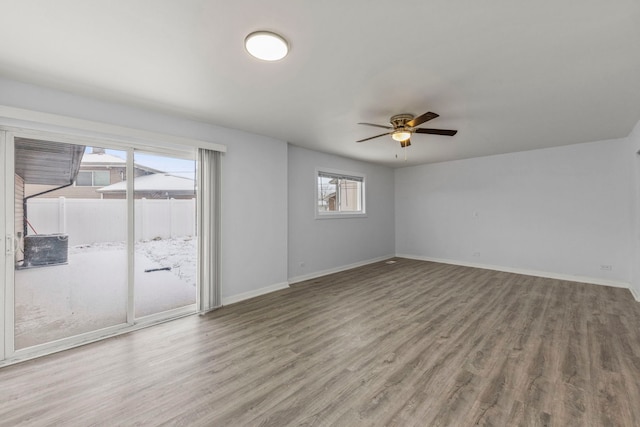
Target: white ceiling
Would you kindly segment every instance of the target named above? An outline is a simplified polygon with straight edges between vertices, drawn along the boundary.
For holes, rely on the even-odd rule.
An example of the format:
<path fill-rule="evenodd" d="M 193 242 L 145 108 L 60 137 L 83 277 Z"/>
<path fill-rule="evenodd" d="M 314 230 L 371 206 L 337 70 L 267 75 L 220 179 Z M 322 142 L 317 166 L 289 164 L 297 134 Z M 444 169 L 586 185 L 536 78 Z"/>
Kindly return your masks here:
<path fill-rule="evenodd" d="M 396 167 L 622 137 L 626 136 L 640 118 L 640 0 L 542 0 L 527 2 L 508 0 L 426 0 L 408 1 L 194 0 L 51 0 L 3 1 L 0 22 L 0 75 L 53 88 L 170 113 L 277 138 L 296 145 Z M 359 145 L 353 141 L 380 133 L 380 129 L 356 125 L 360 121 L 386 124 L 392 114 L 409 112 L 417 115 L 431 110 L 442 116 L 423 126 L 460 130 L 456 137 L 414 135 L 406 163 L 398 143 L 385 136 Z M 276 63 L 261 62 L 247 55 L 242 45 L 246 34 L 258 30 L 272 30 L 287 38 L 292 46 L 289 56 Z"/>

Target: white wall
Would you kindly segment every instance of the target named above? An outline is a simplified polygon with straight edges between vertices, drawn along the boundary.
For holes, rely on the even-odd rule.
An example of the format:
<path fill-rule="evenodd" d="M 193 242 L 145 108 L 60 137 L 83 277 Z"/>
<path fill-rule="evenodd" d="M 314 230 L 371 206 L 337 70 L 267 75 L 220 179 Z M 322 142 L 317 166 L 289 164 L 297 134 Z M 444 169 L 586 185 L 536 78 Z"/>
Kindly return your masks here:
<path fill-rule="evenodd" d="M 231 301 L 231 296 L 242 294 L 249 296 L 256 291 L 265 288 L 287 287 L 287 144 L 276 140 L 245 134 L 246 136 L 228 144 L 228 152 L 223 155 L 222 164 L 221 236 L 222 252 L 221 256 L 222 272 L 222 293 L 223 301 Z"/>
<path fill-rule="evenodd" d="M 633 171 L 632 178 L 633 182 L 632 195 L 632 200 L 634 200 L 633 223 L 634 228 L 632 233 L 633 239 L 633 245 L 631 258 L 632 270 L 631 290 L 637 300 L 640 301 L 640 156 L 637 151 L 640 151 L 640 120 L 628 137 L 629 145 L 629 157 L 631 161 Z"/>
<path fill-rule="evenodd" d="M 394 234 L 394 178 L 392 169 L 367 163 L 296 147 L 290 145 L 288 157 L 289 221 L 289 279 L 293 282 L 318 275 L 394 255 L 395 251 Z M 324 168 L 366 174 L 365 190 L 367 217 L 360 218 L 315 219 L 315 201 L 316 168 Z"/>
<path fill-rule="evenodd" d="M 592 279 L 593 283 L 608 283 L 624 286 L 631 280 L 632 218 L 632 171 L 627 139 L 620 139 L 412 167 L 396 170 L 395 178 L 396 198 L 396 246 L 398 254 L 516 270 Z M 601 265 L 611 265 L 612 271 L 601 271 Z"/>
<path fill-rule="evenodd" d="M 0 105 L 4 105 L 124 126 L 227 145 L 228 151 L 222 157 L 221 195 L 222 199 L 221 225 L 222 229 L 221 279 L 223 302 L 239 297 L 259 293 L 261 289 L 287 285 L 287 144 L 282 141 L 245 132 L 207 124 L 178 117 L 101 101 L 0 78 Z"/>

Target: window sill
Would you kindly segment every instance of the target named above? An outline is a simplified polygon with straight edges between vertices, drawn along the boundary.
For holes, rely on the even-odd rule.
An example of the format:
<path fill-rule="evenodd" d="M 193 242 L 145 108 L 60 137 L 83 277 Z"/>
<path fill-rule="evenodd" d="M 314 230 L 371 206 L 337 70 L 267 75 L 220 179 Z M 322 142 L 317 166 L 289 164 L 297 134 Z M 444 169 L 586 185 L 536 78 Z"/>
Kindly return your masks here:
<path fill-rule="evenodd" d="M 319 214 L 321 213 L 316 213 L 315 218 L 316 220 L 321 219 L 319 220 L 326 219 L 337 219 L 358 218 L 366 218 L 368 214 L 364 213 L 327 213 Z"/>

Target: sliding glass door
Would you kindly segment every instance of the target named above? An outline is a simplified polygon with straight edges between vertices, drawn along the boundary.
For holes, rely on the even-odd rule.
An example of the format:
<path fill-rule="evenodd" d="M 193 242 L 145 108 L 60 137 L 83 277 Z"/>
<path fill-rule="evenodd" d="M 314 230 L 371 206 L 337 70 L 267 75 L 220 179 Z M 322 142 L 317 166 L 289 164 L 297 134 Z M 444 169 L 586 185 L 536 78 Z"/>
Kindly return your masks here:
<path fill-rule="evenodd" d="M 6 233 L 6 250 L 4 304 L 4 357 L 77 342 L 110 333 L 148 319 L 157 320 L 195 311 L 197 290 L 197 258 L 195 161 L 184 157 L 137 151 L 122 144 L 65 138 L 38 132 L 0 132 L 4 142 L 4 218 Z"/>
<path fill-rule="evenodd" d="M 135 220 L 135 314 L 137 318 L 190 306 L 196 303 L 197 254 L 196 213 L 195 160 L 150 154 L 136 151 L 134 155 L 135 164 L 140 168 L 134 180 Z"/>
<path fill-rule="evenodd" d="M 14 233 L 15 239 L 14 268 L 14 341 L 16 350 L 47 343 L 120 324 L 127 323 L 127 254 L 126 249 L 127 211 L 126 200 L 103 200 L 98 190 L 114 181 L 122 180 L 125 176 L 127 151 L 16 136 L 14 140 Z"/>

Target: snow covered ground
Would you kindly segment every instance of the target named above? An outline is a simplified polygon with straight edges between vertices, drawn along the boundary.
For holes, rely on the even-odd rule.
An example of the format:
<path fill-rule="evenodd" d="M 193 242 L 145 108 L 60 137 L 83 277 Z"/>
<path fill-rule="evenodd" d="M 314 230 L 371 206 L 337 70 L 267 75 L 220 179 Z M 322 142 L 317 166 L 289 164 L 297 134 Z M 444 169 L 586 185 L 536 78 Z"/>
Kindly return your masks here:
<path fill-rule="evenodd" d="M 141 256 L 145 256 L 156 263 L 158 268 L 171 267 L 171 272 L 176 275 L 184 282 L 196 286 L 197 262 L 197 238 L 188 236 L 179 238 L 156 239 L 147 241 L 137 242 L 135 246 L 136 259 Z M 125 242 L 104 242 L 85 245 L 80 245 L 69 248 L 69 255 L 76 254 L 118 250 L 125 251 Z"/>
<path fill-rule="evenodd" d="M 17 349 L 31 346 L 126 322 L 127 291 L 127 256 L 125 242 L 113 242 L 69 247 L 68 264 L 27 269 L 15 271 L 15 336 Z M 193 304 L 196 298 L 197 250 L 197 238 L 186 237 L 137 242 L 135 253 L 135 317 L 140 317 Z M 150 272 L 144 270 L 172 267 L 170 271 L 163 270 Z"/>

